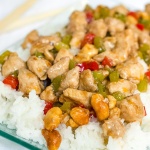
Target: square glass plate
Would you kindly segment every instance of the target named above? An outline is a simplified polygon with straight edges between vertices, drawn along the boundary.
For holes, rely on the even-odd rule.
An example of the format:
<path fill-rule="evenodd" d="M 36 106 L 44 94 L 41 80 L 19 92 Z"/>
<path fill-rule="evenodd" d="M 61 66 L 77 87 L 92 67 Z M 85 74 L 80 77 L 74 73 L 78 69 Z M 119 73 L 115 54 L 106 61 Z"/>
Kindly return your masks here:
<path fill-rule="evenodd" d="M 77 0 L 76 4 L 75 4 L 68 9 L 68 10 L 61 14 L 52 18 L 51 19 L 47 24 L 38 29 L 39 34 L 44 35 L 48 35 L 56 32 L 61 30 L 67 23 L 70 15 L 72 11 L 76 9 L 81 10 L 84 8 L 85 4 L 85 3 L 89 3 L 90 5 L 94 7 L 99 4 L 102 4 L 112 7 L 116 5 L 122 4 L 128 7 L 129 9 L 134 10 L 139 9 L 143 9 L 145 4 L 149 2 L 149 0 L 139 1 L 137 2 L 139 3 L 135 3 L 135 1 L 125 0 L 127 1 L 116 0 L 110 1 L 112 0 L 94 0 L 90 1 L 82 0 Z M 15 142 L 29 149 L 36 150 L 40 150 L 40 149 L 44 150 L 48 149 L 46 147 L 30 140 L 27 140 L 16 135 L 16 131 L 11 129 L 7 128 L 7 126 L 3 124 L 0 124 L 0 136 L 1 136 L 7 139 Z M 20 49 L 20 46 L 23 40 L 21 40 L 9 47 L 7 48 L 11 51 L 14 51 Z"/>

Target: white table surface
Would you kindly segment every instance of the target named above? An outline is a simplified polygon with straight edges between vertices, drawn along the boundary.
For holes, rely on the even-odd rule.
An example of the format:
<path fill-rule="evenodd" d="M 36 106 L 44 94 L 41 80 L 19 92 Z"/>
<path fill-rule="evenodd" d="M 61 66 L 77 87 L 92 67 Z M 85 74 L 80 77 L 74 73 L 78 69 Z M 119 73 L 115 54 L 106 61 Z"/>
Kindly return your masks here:
<path fill-rule="evenodd" d="M 22 38 L 30 31 L 44 24 L 49 19 L 44 19 L 46 20 L 41 20 L 43 21 L 33 23 L 24 27 L 22 27 L 6 33 L 0 34 L 0 51 L 4 50 L 5 49 L 17 41 Z M 70 4 L 75 2 L 77 0 L 62 0 L 64 1 L 56 0 L 37 0 L 36 4 L 23 15 L 22 17 L 36 14 L 36 13 L 45 12 L 49 10 L 55 10 L 59 8 L 65 7 Z M 4 18 L 6 16 L 18 6 L 24 2 L 26 1 L 24 0 L 0 0 L 0 20 Z M 4 138 L 0 136 L 0 150 L 25 150 L 27 149 L 15 143 L 5 139 Z M 145 4 L 149 2 L 150 4 L 150 0 L 133 0 L 131 3 L 131 0 L 122 1 L 122 2 L 130 6 L 130 8 L 135 7 L 137 8 L 135 9 L 143 9 Z M 90 3 L 98 4 L 98 3 L 103 0 L 90 0 Z M 116 0 L 119 4 L 121 0 Z M 110 0 L 110 4 L 111 3 L 114 1 L 112 0 Z"/>

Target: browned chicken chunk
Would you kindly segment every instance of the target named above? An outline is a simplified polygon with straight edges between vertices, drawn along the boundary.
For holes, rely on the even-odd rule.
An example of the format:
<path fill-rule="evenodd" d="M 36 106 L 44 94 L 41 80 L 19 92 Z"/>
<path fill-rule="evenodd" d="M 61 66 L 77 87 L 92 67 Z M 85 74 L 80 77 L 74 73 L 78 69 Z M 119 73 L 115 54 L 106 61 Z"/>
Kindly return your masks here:
<path fill-rule="evenodd" d="M 136 58 L 132 58 L 134 59 L 131 59 L 127 61 L 126 62 L 121 64 L 116 67 L 116 69 L 117 69 L 119 73 L 122 78 L 127 79 L 135 83 L 139 83 L 141 79 L 142 80 L 144 77 L 144 69 L 142 65 L 140 64 Z"/>
<path fill-rule="evenodd" d="M 84 12 L 78 11 L 74 11 L 70 17 L 70 21 L 67 28 L 67 32 L 69 33 L 73 33 L 79 31 L 81 31 L 86 32 L 86 28 L 87 24 L 86 15 Z"/>
<path fill-rule="evenodd" d="M 119 107 L 121 111 L 121 118 L 125 119 L 126 122 L 128 122 L 141 121 L 144 116 L 144 108 L 139 95 L 137 94 L 129 97 L 128 97 L 120 102 Z"/>
<path fill-rule="evenodd" d="M 26 37 L 23 43 L 22 42 L 22 47 L 23 49 L 27 48 L 28 43 L 29 44 L 32 44 L 39 39 L 39 36 L 37 31 L 35 30 L 34 30 L 30 32 Z"/>
<path fill-rule="evenodd" d="M 13 52 L 14 53 L 11 53 L 7 60 L 5 62 L 2 67 L 2 74 L 3 76 L 7 76 L 17 70 L 22 69 L 20 68 L 25 68 L 26 66 L 24 61 L 19 58 L 17 53 Z"/>
<path fill-rule="evenodd" d="M 27 67 L 28 65 L 29 70 L 36 74 L 40 79 L 41 80 L 45 80 L 47 77 L 47 72 L 49 68 L 51 65 L 51 63 L 47 60 L 43 58 L 39 58 L 35 56 L 31 56 L 28 60 L 27 63 Z"/>
<path fill-rule="evenodd" d="M 33 90 L 37 91 L 36 92 L 36 94 L 40 94 L 41 92 L 41 84 L 39 80 L 35 74 L 34 74 L 30 71 L 27 69 L 23 68 L 19 70 L 18 78 L 19 82 L 19 90 L 24 93 L 27 94 L 28 94 Z"/>
<path fill-rule="evenodd" d="M 53 48 L 54 47 L 48 44 L 37 42 L 35 42 L 32 46 L 30 50 L 30 54 L 33 55 L 37 52 L 43 53 L 47 50 L 52 50 Z"/>
<path fill-rule="evenodd" d="M 57 100 L 57 98 L 54 93 L 52 86 L 47 86 L 45 90 L 40 94 L 40 97 L 41 99 L 49 102 L 49 101 L 52 102 L 56 102 Z"/>
<path fill-rule="evenodd" d="M 121 79 L 117 82 L 110 82 L 107 86 L 110 93 L 113 93 L 119 91 L 125 95 L 125 96 L 129 96 L 133 94 L 137 88 L 136 84 L 135 84 L 130 81 L 122 79 Z"/>
<path fill-rule="evenodd" d="M 74 68 L 73 69 L 68 71 L 65 75 L 63 80 L 61 82 L 60 86 L 59 91 L 62 91 L 68 88 L 72 88 L 77 89 L 79 85 L 79 73 L 80 69 L 78 66 Z"/>
<path fill-rule="evenodd" d="M 63 74 L 67 71 L 68 71 L 69 67 L 69 63 L 70 59 L 67 57 L 65 57 L 63 58 L 52 66 L 50 67 L 47 73 L 48 73 L 48 77 L 52 80 L 56 77 Z"/>
<path fill-rule="evenodd" d="M 61 41 L 61 39 L 59 35 L 57 34 L 53 34 L 55 35 L 47 36 L 40 36 L 38 40 L 38 42 L 45 44 L 55 45 L 56 43 Z"/>
<path fill-rule="evenodd" d="M 93 92 L 97 90 L 97 85 L 93 82 L 95 82 L 94 79 L 92 72 L 88 69 L 86 70 L 84 70 L 81 74 L 80 76 L 79 87 L 80 90 L 90 91 Z"/>
<path fill-rule="evenodd" d="M 70 50 L 64 49 L 60 49 L 56 56 L 55 61 L 54 59 L 54 63 L 58 62 L 59 61 L 64 57 L 69 57 L 67 58 L 73 59 L 73 55 L 68 51 Z"/>
<path fill-rule="evenodd" d="M 106 25 L 103 19 L 98 19 L 100 20 L 95 20 L 90 23 L 89 26 L 89 32 L 90 32 L 96 35 L 97 36 L 99 36 L 103 38 L 105 37 L 108 29 L 107 24 Z"/>
<path fill-rule="evenodd" d="M 121 32 L 125 29 L 125 24 L 121 21 L 119 19 L 111 18 L 113 17 L 109 17 L 105 19 L 105 23 L 106 23 L 108 27 L 108 31 L 109 31 L 111 35 L 115 35 L 116 33 Z"/>
<path fill-rule="evenodd" d="M 128 10 L 125 6 L 121 5 L 120 5 L 113 7 L 110 11 L 110 12 L 112 16 L 116 13 L 121 13 L 119 14 L 127 15 L 128 11 Z"/>
<path fill-rule="evenodd" d="M 145 10 L 150 16 L 150 4 L 147 4 L 145 8 Z"/>
<path fill-rule="evenodd" d="M 82 104 L 86 107 L 90 107 L 90 101 L 92 94 L 91 92 L 83 91 L 75 89 L 67 88 L 67 89 L 63 91 L 64 96 L 68 98 L 74 102 L 78 104 Z"/>
<path fill-rule="evenodd" d="M 103 126 L 102 124 L 103 133 L 104 131 L 104 136 L 110 136 L 114 138 L 116 138 L 123 137 L 125 133 L 125 128 L 123 124 L 120 119 L 121 118 L 119 118 L 115 116 L 115 117 L 110 118 L 107 120 L 105 120 Z"/>

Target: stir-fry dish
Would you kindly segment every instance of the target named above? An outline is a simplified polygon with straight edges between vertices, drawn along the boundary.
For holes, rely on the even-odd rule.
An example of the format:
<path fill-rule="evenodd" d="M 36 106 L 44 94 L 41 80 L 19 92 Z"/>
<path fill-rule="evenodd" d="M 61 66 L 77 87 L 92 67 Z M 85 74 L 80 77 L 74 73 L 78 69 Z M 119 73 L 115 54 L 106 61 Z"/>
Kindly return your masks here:
<path fill-rule="evenodd" d="M 47 143 L 48 150 L 58 150 L 61 143 L 62 138 L 57 128 L 61 123 L 71 127 L 73 131 L 79 127 L 87 124 L 93 119 L 98 121 L 103 130 L 104 143 L 107 144 L 108 137 L 116 138 L 123 137 L 126 131 L 125 126 L 126 124 L 137 121 L 141 122 L 146 113 L 145 107 L 142 102 L 139 95 L 140 92 L 146 92 L 150 81 L 150 71 L 145 69 L 145 64 L 147 68 L 150 64 L 150 4 L 147 4 L 144 11 L 130 11 L 122 5 L 110 8 L 100 5 L 94 9 L 87 5 L 83 11 L 74 11 L 71 15 L 68 23 L 62 33 L 58 32 L 52 35 L 45 36 L 39 35 L 37 31 L 35 30 L 29 33 L 22 44 L 24 50 L 30 48 L 30 56 L 26 62 L 20 59 L 16 52 L 5 51 L 0 57 L 0 62 L 2 65 L 1 72 L 4 77 L 3 83 L 9 85 L 13 88 L 24 93 L 24 96 L 28 96 L 31 91 L 35 90 L 40 99 L 45 101 L 44 118 L 44 129 L 41 131 Z"/>

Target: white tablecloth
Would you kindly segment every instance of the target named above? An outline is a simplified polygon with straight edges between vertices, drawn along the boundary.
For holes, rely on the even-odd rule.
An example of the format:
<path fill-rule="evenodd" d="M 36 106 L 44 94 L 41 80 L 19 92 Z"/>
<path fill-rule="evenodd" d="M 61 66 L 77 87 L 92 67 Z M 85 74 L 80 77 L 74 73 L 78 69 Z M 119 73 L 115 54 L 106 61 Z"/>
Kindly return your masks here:
<path fill-rule="evenodd" d="M 19 28 L 9 32 L 1 34 L 0 37 L 0 51 L 4 50 L 5 49 L 20 39 L 24 37 L 27 33 L 33 29 L 37 28 L 45 23 L 46 23 L 47 19 L 44 20 L 39 22 L 33 23 L 24 27 Z M 22 16 L 23 17 L 36 14 L 36 13 L 45 12 L 51 10 L 56 10 L 56 9 L 68 6 L 72 3 L 76 1 L 77 0 L 61 0 L 63 1 L 57 0 L 37 0 L 37 3 Z M 0 20 L 4 18 L 6 16 L 13 10 L 18 6 L 24 2 L 26 1 L 24 0 L 1 0 L 0 3 Z M 24 148 L 17 144 L 5 139 L 4 138 L 0 136 L 0 150 L 24 150 L 27 148 Z M 118 0 L 114 0 L 114 1 L 118 2 L 118 4 L 122 2 L 126 4 L 131 8 L 139 9 L 143 9 L 145 4 L 149 2 L 150 2 L 150 0 L 132 0 L 134 1 L 128 0 L 124 1 Z M 99 1 L 106 3 L 105 2 L 104 0 L 103 0 L 90 0 L 90 4 L 91 3 L 96 5 L 96 2 L 98 5 Z M 111 0 L 110 1 L 110 3 L 113 3 L 113 0 Z"/>

